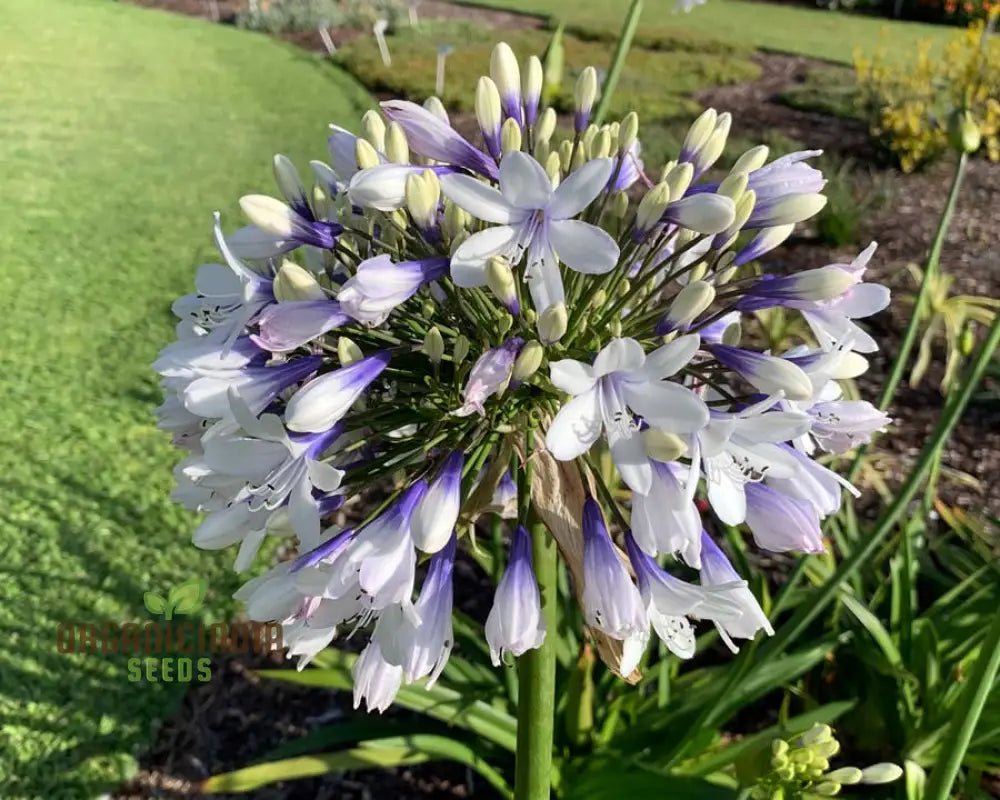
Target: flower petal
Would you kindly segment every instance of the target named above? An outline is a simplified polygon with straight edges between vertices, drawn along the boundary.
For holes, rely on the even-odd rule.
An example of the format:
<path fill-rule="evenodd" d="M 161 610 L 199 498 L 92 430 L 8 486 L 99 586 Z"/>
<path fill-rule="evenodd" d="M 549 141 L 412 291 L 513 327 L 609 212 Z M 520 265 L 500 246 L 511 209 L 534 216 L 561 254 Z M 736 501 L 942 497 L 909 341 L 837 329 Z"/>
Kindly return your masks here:
<path fill-rule="evenodd" d="M 588 206 L 600 193 L 610 179 L 613 169 L 613 161 L 607 157 L 590 161 L 578 168 L 565 179 L 554 192 L 546 210 L 546 216 L 552 220 L 565 220 L 575 216 Z"/>
<path fill-rule="evenodd" d="M 658 348 L 649 354 L 641 371 L 642 375 L 648 380 L 657 380 L 669 377 L 675 374 L 683 367 L 690 362 L 700 345 L 700 337 L 696 334 L 678 337 L 673 341 Z"/>
<path fill-rule="evenodd" d="M 447 198 L 477 219 L 505 225 L 518 220 L 523 216 L 499 190 L 471 176 L 458 174 L 440 175 L 441 190 Z"/>
<path fill-rule="evenodd" d="M 506 155 L 501 162 L 499 184 L 504 198 L 510 205 L 523 210 L 544 209 L 553 193 L 552 182 L 541 165 L 532 156 L 520 151 L 513 151 Z"/>
<path fill-rule="evenodd" d="M 636 340 L 629 338 L 617 338 L 611 340 L 598 354 L 594 360 L 593 371 L 594 376 L 599 378 L 614 372 L 632 372 L 638 370 L 644 365 L 645 355 L 640 344 Z"/>
<path fill-rule="evenodd" d="M 624 383 L 625 396 L 630 408 L 645 418 L 650 425 L 675 433 L 689 433 L 697 431 L 705 427 L 709 419 L 709 412 L 704 402 L 691 390 L 672 382 L 663 381 L 631 382 Z"/>
<path fill-rule="evenodd" d="M 512 226 L 500 225 L 474 234 L 464 241 L 455 252 L 451 260 L 451 276 L 457 286 L 468 288 L 484 285 L 486 281 L 485 262 L 491 256 L 504 253 L 514 245 L 518 231 Z"/>
<path fill-rule="evenodd" d="M 549 220 L 548 227 L 548 239 L 558 258 L 576 271 L 588 274 L 603 274 L 614 268 L 618 261 L 620 253 L 619 247 L 612 237 L 602 229 L 581 220 Z"/>
<path fill-rule="evenodd" d="M 578 395 L 588 391 L 593 387 L 596 380 L 593 370 L 589 365 L 570 359 L 564 359 L 550 364 L 550 381 L 559 389 L 573 395 Z"/>
<path fill-rule="evenodd" d="M 602 423 L 599 407 L 599 391 L 595 388 L 574 398 L 562 406 L 549 428 L 546 438 L 546 446 L 555 458 L 562 461 L 570 460 L 586 452 L 601 435 Z"/>

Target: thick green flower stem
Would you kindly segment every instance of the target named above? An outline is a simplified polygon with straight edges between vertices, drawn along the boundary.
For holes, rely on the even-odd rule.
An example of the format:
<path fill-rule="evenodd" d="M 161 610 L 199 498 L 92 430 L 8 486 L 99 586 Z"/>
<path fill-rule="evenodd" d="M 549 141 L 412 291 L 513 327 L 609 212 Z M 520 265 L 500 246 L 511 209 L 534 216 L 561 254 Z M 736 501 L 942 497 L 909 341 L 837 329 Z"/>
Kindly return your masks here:
<path fill-rule="evenodd" d="M 515 796 L 516 800 L 547 800 L 551 797 L 553 736 L 555 704 L 555 670 L 556 664 L 555 645 L 558 597 L 557 592 L 557 547 L 553 537 L 541 523 L 536 522 L 531 526 L 534 566 L 541 595 L 542 612 L 546 627 L 546 635 L 541 647 L 528 651 L 517 660 L 519 686 Z"/>
<path fill-rule="evenodd" d="M 960 699 L 947 734 L 939 759 L 932 771 L 924 800 L 946 800 L 952 795 L 952 788 L 988 697 L 996 681 L 1000 665 L 1000 614 L 995 614 L 982 646 L 973 671 Z"/>
<path fill-rule="evenodd" d="M 945 238 L 953 216 L 964 175 L 967 167 L 968 157 L 965 153 L 961 153 L 957 162 L 949 192 L 924 269 L 922 279 L 909 322 L 890 374 L 877 407 L 883 411 L 887 410 L 893 399 L 907 367 L 918 335 L 922 316 L 929 298 L 933 280 L 937 273 Z M 863 464 L 867 448 L 863 446 L 859 451 L 846 477 L 850 482 L 855 479 Z"/>

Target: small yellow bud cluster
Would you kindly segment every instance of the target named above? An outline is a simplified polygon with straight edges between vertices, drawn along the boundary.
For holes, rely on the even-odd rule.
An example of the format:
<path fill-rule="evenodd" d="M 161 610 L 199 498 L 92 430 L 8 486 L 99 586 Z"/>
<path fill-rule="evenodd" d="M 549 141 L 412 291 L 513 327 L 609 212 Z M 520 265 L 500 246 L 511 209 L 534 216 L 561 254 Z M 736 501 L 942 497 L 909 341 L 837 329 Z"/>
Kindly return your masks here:
<path fill-rule="evenodd" d="M 772 741 L 769 756 L 765 751 L 758 766 L 758 776 L 750 791 L 750 797 L 756 800 L 800 800 L 807 798 L 838 796 L 844 786 L 893 782 L 903 774 L 897 765 L 885 763 L 874 765 L 863 770 L 852 766 L 830 770 L 830 760 L 840 752 L 840 745 L 829 725 L 817 723 L 805 733 L 787 740 L 779 739 Z"/>

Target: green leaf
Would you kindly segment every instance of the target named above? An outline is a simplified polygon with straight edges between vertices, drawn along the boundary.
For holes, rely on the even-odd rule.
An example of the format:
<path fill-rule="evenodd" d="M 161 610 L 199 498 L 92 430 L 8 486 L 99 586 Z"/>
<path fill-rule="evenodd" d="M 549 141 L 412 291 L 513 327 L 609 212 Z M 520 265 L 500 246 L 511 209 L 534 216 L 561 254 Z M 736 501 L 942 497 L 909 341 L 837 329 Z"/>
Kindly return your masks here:
<path fill-rule="evenodd" d="M 143 600 L 146 608 L 151 614 L 163 614 L 166 608 L 166 601 L 162 596 L 154 592 L 146 591 L 143 596 Z"/>
<path fill-rule="evenodd" d="M 253 791 L 274 782 L 317 776 L 331 772 L 412 765 L 440 759 L 457 761 L 475 770 L 505 798 L 514 796 L 503 776 L 482 759 L 469 745 L 441 736 L 425 734 L 406 735 L 363 742 L 354 748 L 338 752 L 293 758 L 261 764 L 208 778 L 200 787 L 203 793 L 243 793 Z"/>
<path fill-rule="evenodd" d="M 566 800 L 620 800 L 624 797 L 649 798 L 668 798 L 672 800 L 734 800 L 736 793 L 732 789 L 714 784 L 699 778 L 659 774 L 641 769 L 627 762 L 598 759 L 590 759 L 586 770 L 573 776 L 565 795 Z"/>
<path fill-rule="evenodd" d="M 198 578 L 192 578 L 178 585 L 171 589 L 167 605 L 169 615 L 178 614 L 193 614 L 201 608 L 206 591 L 206 580 Z"/>
<path fill-rule="evenodd" d="M 407 721 L 377 717 L 360 716 L 341 720 L 331 724 L 322 726 L 299 738 L 288 742 L 266 753 L 261 757 L 266 761 L 280 760 L 315 752 L 356 744 L 365 740 L 434 732 L 433 728 L 438 728 L 438 723 L 427 719 L 418 719 Z"/>
<path fill-rule="evenodd" d="M 925 792 L 926 778 L 926 773 L 920 765 L 911 760 L 907 760 L 904 764 L 904 769 L 906 794 L 907 800 L 923 800 Z"/>
<path fill-rule="evenodd" d="M 428 689 L 421 681 L 401 688 L 396 697 L 395 704 L 427 715 L 451 725 L 463 728 L 483 737 L 513 753 L 516 748 L 516 718 L 473 697 L 482 693 L 471 691 L 467 694 L 437 684 Z M 319 654 L 314 662 L 320 665 L 300 672 L 293 669 L 259 671 L 259 675 L 301 685 L 330 688 L 351 691 L 354 684 L 349 670 L 358 656 L 333 649 L 329 649 Z"/>

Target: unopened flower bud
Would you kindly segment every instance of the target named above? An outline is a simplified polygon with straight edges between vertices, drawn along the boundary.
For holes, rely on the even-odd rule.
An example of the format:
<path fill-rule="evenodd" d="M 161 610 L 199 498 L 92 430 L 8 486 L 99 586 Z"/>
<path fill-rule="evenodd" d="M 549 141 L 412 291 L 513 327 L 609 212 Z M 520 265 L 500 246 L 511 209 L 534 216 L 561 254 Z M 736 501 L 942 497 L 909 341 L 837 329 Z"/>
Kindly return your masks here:
<path fill-rule="evenodd" d="M 828 773 L 824 776 L 826 780 L 844 785 L 853 785 L 861 782 L 863 775 L 861 770 L 855 767 L 843 767 Z"/>
<path fill-rule="evenodd" d="M 773 755 L 778 756 L 783 756 L 787 754 L 789 749 L 789 745 L 788 742 L 782 739 L 774 739 L 771 744 L 771 750 Z"/>
<path fill-rule="evenodd" d="M 975 322 L 970 320 L 964 325 L 959 342 L 960 351 L 963 356 L 967 357 L 971 356 L 975 349 L 976 341 L 975 326 Z"/>
<path fill-rule="evenodd" d="M 337 350 L 339 362 L 343 366 L 347 366 L 363 358 L 363 354 L 360 348 L 352 341 L 346 337 L 338 337 Z"/>
<path fill-rule="evenodd" d="M 772 768 L 777 769 L 781 769 L 787 767 L 789 763 L 788 755 L 773 755 L 770 761 Z"/>
<path fill-rule="evenodd" d="M 517 298 L 516 285 L 508 259 L 501 256 L 494 256 L 487 259 L 486 268 L 486 283 L 495 296 L 512 314 L 517 315 L 521 312 Z"/>
<path fill-rule="evenodd" d="M 842 786 L 838 783 L 829 781 L 823 781 L 814 786 L 811 791 L 818 795 L 825 797 L 830 797 L 839 795 Z"/>
<path fill-rule="evenodd" d="M 538 316 L 537 312 L 533 308 L 529 308 L 524 310 L 523 315 L 522 315 L 525 321 L 528 325 L 533 325 L 537 322 Z"/>
<path fill-rule="evenodd" d="M 407 138 L 403 128 L 397 121 L 390 122 L 386 130 L 385 143 L 385 153 L 390 162 L 404 165 L 410 163 L 409 154 L 409 148 Z"/>
<path fill-rule="evenodd" d="M 701 280 L 692 280 L 676 295 L 668 310 L 664 320 L 665 324 L 658 327 L 658 333 L 661 329 L 674 330 L 687 326 L 696 319 L 711 305 L 715 298 L 715 288 L 710 284 Z"/>
<path fill-rule="evenodd" d="M 819 193 L 790 195 L 767 204 L 758 204 L 748 223 L 748 227 L 759 228 L 769 228 L 798 223 L 810 218 L 819 212 L 827 203 L 827 197 Z"/>
<path fill-rule="evenodd" d="M 608 158 L 611 154 L 611 135 L 609 131 L 605 129 L 600 131 L 595 138 L 590 148 L 590 152 L 591 158 Z"/>
<path fill-rule="evenodd" d="M 785 766 L 775 770 L 775 774 L 781 781 L 790 781 L 794 779 L 796 774 L 794 769 L 790 766 Z"/>
<path fill-rule="evenodd" d="M 763 166 L 767 159 L 769 148 L 763 144 L 752 148 L 741 155 L 731 169 L 731 173 L 745 172 L 748 173 L 758 169 Z"/>
<path fill-rule="evenodd" d="M 562 160 L 559 153 L 551 152 L 545 162 L 545 170 L 554 187 L 560 182 L 562 169 Z"/>
<path fill-rule="evenodd" d="M 948 130 L 949 142 L 952 148 L 961 153 L 971 154 L 976 152 L 980 147 L 982 138 L 980 129 L 971 113 L 966 110 L 957 110 L 950 116 Z"/>
<path fill-rule="evenodd" d="M 722 154 L 725 148 L 728 136 L 728 124 L 724 128 L 718 127 L 709 138 L 705 145 L 697 155 L 694 160 L 695 174 L 700 175 L 712 166 Z M 720 115 L 720 120 L 724 117 L 728 115 Z"/>
<path fill-rule="evenodd" d="M 273 165 L 275 180 L 283 196 L 291 203 L 305 198 L 305 189 L 297 170 L 291 160 L 280 154 L 275 154 L 273 161 Z"/>
<path fill-rule="evenodd" d="M 543 343 L 550 344 L 557 342 L 566 332 L 568 324 L 568 313 L 564 303 L 558 303 L 548 308 L 540 314 L 538 322 L 538 332 Z"/>
<path fill-rule="evenodd" d="M 580 143 L 587 152 L 589 152 L 591 146 L 597 135 L 599 130 L 596 125 L 588 125 L 580 137 Z"/>
<path fill-rule="evenodd" d="M 424 339 L 423 350 L 430 360 L 435 363 L 439 363 L 443 357 L 445 345 L 442 335 L 437 327 L 435 326 L 429 329 Z"/>
<path fill-rule="evenodd" d="M 684 455 L 688 450 L 688 446 L 684 440 L 676 434 L 655 428 L 649 428 L 642 433 L 644 450 L 649 457 L 662 462 L 672 462 Z"/>
<path fill-rule="evenodd" d="M 903 774 L 902 768 L 895 764 L 886 762 L 882 762 L 870 766 L 862 770 L 861 783 L 872 785 L 876 785 L 890 783 L 900 778 Z"/>
<path fill-rule="evenodd" d="M 685 163 L 674 164 L 665 174 L 663 180 L 669 186 L 671 199 L 676 201 L 681 199 L 689 188 L 694 176 L 694 168 L 690 163 L 684 162 Z"/>
<path fill-rule="evenodd" d="M 531 341 L 524 345 L 515 362 L 512 375 L 512 381 L 517 384 L 522 383 L 535 374 L 541 365 L 544 354 L 544 347 L 538 341 Z"/>
<path fill-rule="evenodd" d="M 828 725 L 817 723 L 800 737 L 803 745 L 807 746 L 821 742 L 830 741 L 833 737 L 833 733 L 832 728 Z"/>
<path fill-rule="evenodd" d="M 537 111 L 542 91 L 543 81 L 543 68 L 540 59 L 536 56 L 530 56 L 522 76 L 522 96 L 527 124 L 532 125 L 536 122 Z"/>
<path fill-rule="evenodd" d="M 512 118 L 517 125 L 521 125 L 521 79 L 519 66 L 516 58 L 510 46 L 504 42 L 500 42 L 493 48 L 490 61 L 490 71 L 491 77 L 498 89 L 503 109 L 507 117 Z"/>
<path fill-rule="evenodd" d="M 291 261 L 285 260 L 278 271 L 273 283 L 273 291 L 275 298 L 279 303 L 283 302 L 309 300 L 321 300 L 327 298 L 325 293 L 312 274 L 300 266 Z"/>
<path fill-rule="evenodd" d="M 715 109 L 709 107 L 692 124 L 689 129 L 682 145 L 680 160 L 689 161 L 698 152 L 702 149 L 714 131 L 718 115 Z"/>
<path fill-rule="evenodd" d="M 497 323 L 497 328 L 501 334 L 505 334 L 510 331 L 513 325 L 513 317 L 508 313 L 503 313 L 500 317 Z"/>
<path fill-rule="evenodd" d="M 568 173 L 571 168 L 571 162 L 573 154 L 573 145 L 571 141 L 567 140 L 563 140 L 559 145 L 558 150 L 558 155 L 560 163 L 560 167 L 562 171 Z"/>
<path fill-rule="evenodd" d="M 430 96 L 424 102 L 423 107 L 439 119 L 447 124 L 451 123 L 446 109 L 440 99 L 435 96 Z"/>
<path fill-rule="evenodd" d="M 500 142 L 500 132 L 502 119 L 500 94 L 494 81 L 487 77 L 481 77 L 477 85 L 475 100 L 475 114 L 490 155 L 496 158 L 501 155 Z"/>
<path fill-rule="evenodd" d="M 574 171 L 580 168 L 583 164 L 587 162 L 588 158 L 587 152 L 585 146 L 581 146 L 574 149 L 572 156 L 570 167 L 570 171 Z"/>
<path fill-rule="evenodd" d="M 361 125 L 364 139 L 378 152 L 385 152 L 385 141 L 386 127 L 382 118 L 379 113 L 373 110 L 369 110 L 362 116 Z"/>
<path fill-rule="evenodd" d="M 613 337 L 617 338 L 621 337 L 622 333 L 622 324 L 620 318 L 615 318 L 610 321 L 609 328 L 610 332 Z"/>
<path fill-rule="evenodd" d="M 670 204 L 665 213 L 666 220 L 694 232 L 705 234 L 717 234 L 726 230 L 735 218 L 735 205 L 730 198 L 708 193 L 692 194 Z"/>
<path fill-rule="evenodd" d="M 418 228 L 425 231 L 433 228 L 435 224 L 440 196 L 440 183 L 435 173 L 430 170 L 424 170 L 422 174 L 412 173 L 406 177 L 405 192 L 405 198 L 407 209 Z"/>
<path fill-rule="evenodd" d="M 460 335 L 456 338 L 453 350 L 453 361 L 456 366 L 462 363 L 468 355 L 470 348 L 469 340 L 463 335 Z"/>
<path fill-rule="evenodd" d="M 374 147 L 364 138 L 359 137 L 355 141 L 355 157 L 359 170 L 367 169 L 373 167 L 378 166 L 380 162 L 378 154 Z"/>
<path fill-rule="evenodd" d="M 618 141 L 618 150 L 623 153 L 627 152 L 637 138 L 639 125 L 638 115 L 634 111 L 628 113 L 621 121 L 619 130 Z"/>
<path fill-rule="evenodd" d="M 747 173 L 741 172 L 731 172 L 728 176 L 721 181 L 716 192 L 718 194 L 730 197 L 734 202 L 739 200 L 747 189 L 748 185 L 748 177 Z"/>
<path fill-rule="evenodd" d="M 501 128 L 501 149 L 504 154 L 521 149 L 522 139 L 522 133 L 521 128 L 513 118 L 508 118 L 503 124 Z"/>
<path fill-rule="evenodd" d="M 536 142 L 542 141 L 549 142 L 556 129 L 557 123 L 557 115 L 553 108 L 547 107 L 539 116 L 534 132 Z"/>
<path fill-rule="evenodd" d="M 590 307 L 594 309 L 599 309 L 603 307 L 607 300 L 608 295 L 606 289 L 599 289 L 594 295 L 590 303 Z"/>
<path fill-rule="evenodd" d="M 598 77 L 595 67 L 589 66 L 583 70 L 578 79 L 574 91 L 575 119 L 574 119 L 576 133 L 582 132 L 589 121 L 591 111 L 598 92 Z"/>
<path fill-rule="evenodd" d="M 810 765 L 813 771 L 814 777 L 818 777 L 824 773 L 829 769 L 829 763 L 828 759 L 816 753 L 815 748 L 813 751 L 814 757 Z"/>
<path fill-rule="evenodd" d="M 626 192 L 620 191 L 612 195 L 609 211 L 612 217 L 619 219 L 623 219 L 627 214 L 629 207 L 629 199 Z"/>
<path fill-rule="evenodd" d="M 817 743 L 813 746 L 813 750 L 820 756 L 826 759 L 832 758 L 840 752 L 841 746 L 839 742 L 835 739 L 831 739 L 830 741 Z"/>
<path fill-rule="evenodd" d="M 451 240 L 455 240 L 460 233 L 465 233 L 469 220 L 469 214 L 452 202 L 448 201 L 445 204 L 444 218 L 442 227 L 447 237 Z"/>
<path fill-rule="evenodd" d="M 638 205 L 636 214 L 635 229 L 638 240 L 644 239 L 662 220 L 663 215 L 670 202 L 671 192 L 670 187 L 665 183 L 659 183 L 647 192 Z"/>

